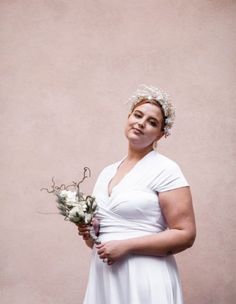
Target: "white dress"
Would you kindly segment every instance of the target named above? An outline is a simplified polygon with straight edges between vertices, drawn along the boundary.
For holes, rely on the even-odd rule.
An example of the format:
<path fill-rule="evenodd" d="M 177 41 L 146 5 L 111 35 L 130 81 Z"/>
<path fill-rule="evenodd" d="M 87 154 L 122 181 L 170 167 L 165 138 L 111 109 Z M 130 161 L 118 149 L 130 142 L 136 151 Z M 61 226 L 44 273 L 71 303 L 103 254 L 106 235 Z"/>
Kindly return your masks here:
<path fill-rule="evenodd" d="M 117 169 L 123 160 L 115 163 L 105 168 L 99 176 L 94 189 L 94 195 L 99 206 L 98 217 L 100 221 L 100 239 L 102 243 L 112 240 L 120 240 L 157 233 L 166 230 L 167 226 L 159 205 L 157 193 L 181 187 L 188 186 L 188 184 L 177 164 L 171 160 L 155 151 L 151 151 L 142 158 L 123 178 L 113 189 L 111 195 L 108 194 L 108 184 L 115 174 Z M 90 269 L 88 284 L 83 304 L 183 304 L 180 282 L 174 256 L 161 257 L 138 255 L 133 254 L 126 256 L 112 265 L 108 265 L 101 260 L 98 255 L 95 248 L 93 248 Z"/>

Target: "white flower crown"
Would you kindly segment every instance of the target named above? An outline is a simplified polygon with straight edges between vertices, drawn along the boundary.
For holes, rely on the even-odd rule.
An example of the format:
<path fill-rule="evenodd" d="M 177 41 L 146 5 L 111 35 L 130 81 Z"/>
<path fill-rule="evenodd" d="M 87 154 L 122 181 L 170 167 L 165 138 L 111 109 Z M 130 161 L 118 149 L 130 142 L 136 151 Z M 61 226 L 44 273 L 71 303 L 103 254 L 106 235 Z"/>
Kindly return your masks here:
<path fill-rule="evenodd" d="M 134 107 L 140 102 L 144 100 L 156 101 L 162 108 L 165 116 L 164 121 L 164 133 L 165 137 L 169 136 L 170 134 L 170 129 L 173 125 L 175 117 L 175 110 L 171 102 L 170 103 L 170 98 L 168 94 L 164 92 L 157 88 L 151 86 L 141 85 L 134 94 L 130 97 L 128 102 L 132 102 L 131 111 L 133 111 Z"/>

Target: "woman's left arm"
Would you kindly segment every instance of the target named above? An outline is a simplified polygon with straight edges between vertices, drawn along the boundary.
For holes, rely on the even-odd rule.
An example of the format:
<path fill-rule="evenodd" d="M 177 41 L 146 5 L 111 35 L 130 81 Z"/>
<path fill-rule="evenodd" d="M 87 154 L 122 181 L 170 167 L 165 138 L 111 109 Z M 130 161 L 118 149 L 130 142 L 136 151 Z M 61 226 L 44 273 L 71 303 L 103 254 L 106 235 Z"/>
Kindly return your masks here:
<path fill-rule="evenodd" d="M 152 235 L 129 240 L 129 251 L 133 253 L 161 256 L 180 252 L 192 246 L 194 242 L 196 234 L 196 230 L 194 214 L 192 203 L 191 193 L 189 187 L 184 187 L 160 193 L 159 194 L 159 200 L 161 208 L 169 229 L 157 234 Z"/>
<path fill-rule="evenodd" d="M 100 245 L 98 249 L 103 249 L 97 252 L 101 252 L 100 258 L 108 257 L 113 261 L 115 261 L 124 255 L 129 253 L 134 254 L 138 254 L 158 256 L 164 256 L 180 252 L 192 246 L 194 242 L 196 234 L 196 230 L 194 214 L 192 203 L 191 193 L 189 187 L 184 187 L 159 193 L 159 200 L 161 208 L 169 229 L 159 233 L 120 241 L 112 241 L 102 245 Z"/>

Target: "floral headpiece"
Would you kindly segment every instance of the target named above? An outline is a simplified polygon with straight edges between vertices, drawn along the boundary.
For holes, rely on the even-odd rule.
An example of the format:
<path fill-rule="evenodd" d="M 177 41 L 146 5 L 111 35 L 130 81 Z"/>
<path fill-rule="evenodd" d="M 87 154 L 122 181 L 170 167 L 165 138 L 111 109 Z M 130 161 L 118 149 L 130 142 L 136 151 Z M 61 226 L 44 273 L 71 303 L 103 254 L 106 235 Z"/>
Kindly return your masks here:
<path fill-rule="evenodd" d="M 165 116 L 164 119 L 164 131 L 165 137 L 169 136 L 170 134 L 170 129 L 173 125 L 175 117 L 175 110 L 171 102 L 170 103 L 170 98 L 168 94 L 162 91 L 157 88 L 151 86 L 141 85 L 134 94 L 130 97 L 129 102 L 133 103 L 132 104 L 131 111 L 133 111 L 133 110 L 138 103 L 144 100 L 156 101 L 162 108 L 163 111 Z"/>

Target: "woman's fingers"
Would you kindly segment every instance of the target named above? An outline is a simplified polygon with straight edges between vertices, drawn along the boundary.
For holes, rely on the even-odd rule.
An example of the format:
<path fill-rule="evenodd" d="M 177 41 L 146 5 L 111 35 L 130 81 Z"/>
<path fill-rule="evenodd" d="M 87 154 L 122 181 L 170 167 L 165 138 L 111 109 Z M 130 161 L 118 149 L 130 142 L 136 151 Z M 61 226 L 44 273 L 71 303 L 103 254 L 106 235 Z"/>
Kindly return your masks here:
<path fill-rule="evenodd" d="M 104 244 L 100 244 L 96 246 L 97 249 L 97 253 L 101 259 L 104 259 L 108 257 L 108 255 L 105 251 Z"/>
<path fill-rule="evenodd" d="M 78 223 L 76 224 L 78 229 L 78 234 L 81 235 L 84 240 L 86 240 L 90 239 L 91 235 L 90 234 L 91 229 L 94 229 L 95 234 L 98 235 L 99 233 L 99 222 L 98 220 L 94 218 L 91 223 L 90 225 L 86 224 L 80 224 Z"/>
<path fill-rule="evenodd" d="M 79 225 L 78 228 L 79 232 L 83 232 L 82 233 L 90 230 L 89 226 L 87 225 Z"/>
<path fill-rule="evenodd" d="M 127 254 L 128 254 L 128 247 L 126 246 L 125 245 L 124 241 L 118 240 L 114 240 L 116 241 L 110 241 L 96 246 L 98 255 L 102 260 L 106 259 L 104 260 L 110 265 L 114 263 L 123 257 Z"/>
<path fill-rule="evenodd" d="M 90 229 L 88 225 L 78 225 L 78 234 L 82 236 L 84 240 L 85 240 L 89 239 L 90 235 Z"/>
<path fill-rule="evenodd" d="M 106 260 L 105 261 L 105 262 L 109 262 L 110 261 L 109 256 L 110 258 L 110 254 L 105 250 L 104 244 L 99 244 L 97 247 L 98 250 L 97 251 L 98 254 L 100 259 Z"/>
<path fill-rule="evenodd" d="M 87 228 L 78 228 L 78 230 L 80 233 L 84 233 L 89 231 L 89 229 Z"/>
<path fill-rule="evenodd" d="M 115 260 L 111 258 L 111 256 L 109 252 L 109 250 L 107 250 L 106 245 L 105 243 L 101 244 L 97 244 L 96 246 L 97 250 L 97 253 L 99 257 L 103 262 L 109 264 L 107 265 L 111 265 L 115 263 Z"/>
<path fill-rule="evenodd" d="M 96 247 L 98 250 L 99 250 L 104 247 L 104 244 L 100 243 L 101 244 L 97 244 Z"/>
<path fill-rule="evenodd" d="M 104 251 L 103 247 L 99 248 L 97 247 L 96 246 L 98 255 L 100 255 L 104 253 Z"/>

